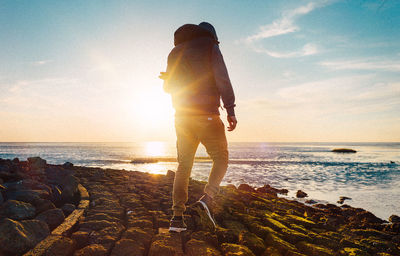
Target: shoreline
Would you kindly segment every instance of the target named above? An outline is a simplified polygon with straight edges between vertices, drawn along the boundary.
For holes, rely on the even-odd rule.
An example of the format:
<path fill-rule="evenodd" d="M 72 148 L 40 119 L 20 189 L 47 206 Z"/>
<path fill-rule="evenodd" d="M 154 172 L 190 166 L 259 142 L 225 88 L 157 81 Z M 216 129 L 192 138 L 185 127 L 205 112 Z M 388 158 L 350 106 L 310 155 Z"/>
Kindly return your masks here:
<path fill-rule="evenodd" d="M 243 183 L 237 187 L 230 185 L 221 187 L 221 193 L 215 198 L 216 204 L 214 211 L 218 227 L 216 231 L 211 230 L 202 217 L 189 210 L 184 214 L 189 230 L 181 234 L 166 233 L 171 215 L 171 195 L 174 172 L 169 170 L 166 175 L 132 171 L 74 166 L 70 163 L 62 165 L 42 165 L 39 169 L 49 176 L 53 171 L 72 173 L 87 190 L 89 194 L 89 207 L 73 230 L 54 246 L 68 248 L 69 255 L 87 255 L 94 252 L 98 255 L 133 255 L 240 255 L 310 255 L 400 255 L 400 224 L 399 217 L 393 216 L 390 223 L 378 218 L 370 212 L 360 208 L 354 208 L 345 204 L 340 207 L 332 204 L 317 203 L 311 206 L 296 201 L 278 197 L 278 193 L 286 192 L 269 186 L 255 188 Z M 191 179 L 189 186 L 189 196 L 188 205 L 194 203 L 202 194 L 204 182 Z M 19 165 L 26 166 L 25 161 L 13 164 L 17 170 Z M 59 255 L 64 255 L 61 249 Z M 29 167 L 26 172 L 31 172 Z"/>

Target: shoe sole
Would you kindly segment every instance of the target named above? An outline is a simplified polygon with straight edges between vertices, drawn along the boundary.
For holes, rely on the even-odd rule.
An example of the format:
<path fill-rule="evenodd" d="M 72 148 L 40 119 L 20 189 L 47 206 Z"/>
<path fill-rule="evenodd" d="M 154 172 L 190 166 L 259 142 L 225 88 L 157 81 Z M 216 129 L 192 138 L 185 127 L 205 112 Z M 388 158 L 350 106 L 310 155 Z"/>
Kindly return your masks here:
<path fill-rule="evenodd" d="M 170 227 L 169 230 L 169 232 L 178 233 L 182 232 L 187 230 L 187 228 L 180 228 L 174 227 Z"/>
<path fill-rule="evenodd" d="M 215 228 L 216 228 L 216 224 L 212 216 L 211 215 L 210 211 L 206 203 L 202 202 L 203 201 L 198 201 L 198 203 L 200 203 L 205 211 L 208 217 L 212 223 L 214 227 Z"/>

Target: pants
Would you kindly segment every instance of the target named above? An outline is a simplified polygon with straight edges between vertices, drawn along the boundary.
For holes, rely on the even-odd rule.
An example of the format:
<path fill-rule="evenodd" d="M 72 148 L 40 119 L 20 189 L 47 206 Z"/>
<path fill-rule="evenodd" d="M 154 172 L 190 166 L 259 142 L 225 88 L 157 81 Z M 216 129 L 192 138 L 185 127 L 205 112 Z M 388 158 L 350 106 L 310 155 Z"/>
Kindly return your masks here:
<path fill-rule="evenodd" d="M 213 198 L 219 191 L 219 186 L 227 170 L 228 164 L 228 151 L 224 125 L 219 116 L 220 115 L 198 115 L 196 116 L 175 116 L 175 124 L 177 139 L 177 145 L 178 167 L 175 176 L 173 187 L 173 204 L 172 209 L 175 216 L 181 216 L 185 210 L 185 204 L 188 199 L 188 188 L 189 180 L 195 156 L 199 143 L 203 144 L 212 160 L 213 164 L 208 181 L 203 191 Z"/>

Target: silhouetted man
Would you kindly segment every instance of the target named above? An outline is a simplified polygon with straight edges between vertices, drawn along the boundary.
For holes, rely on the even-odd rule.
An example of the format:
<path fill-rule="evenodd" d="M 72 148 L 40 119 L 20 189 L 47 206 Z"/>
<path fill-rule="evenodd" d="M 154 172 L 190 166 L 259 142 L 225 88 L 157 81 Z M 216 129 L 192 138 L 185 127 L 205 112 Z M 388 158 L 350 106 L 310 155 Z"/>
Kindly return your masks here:
<path fill-rule="evenodd" d="M 205 21 L 198 25 L 186 24 L 177 29 L 174 34 L 174 42 L 175 46 L 169 54 L 166 72 L 161 72 L 160 78 L 164 79 L 164 90 L 172 96 L 173 107 L 175 108 L 175 123 L 177 142 L 178 167 L 175 176 L 173 188 L 173 217 L 170 223 L 170 232 L 180 232 L 187 229 L 182 215 L 186 211 L 185 204 L 188 199 L 188 183 L 198 145 L 202 143 L 213 161 L 213 165 L 206 185 L 204 189 L 204 194 L 197 203 L 215 227 L 215 222 L 211 213 L 211 204 L 214 196 L 218 193 L 220 184 L 226 172 L 228 165 L 228 151 L 224 125 L 219 116 L 219 110 L 221 97 L 227 112 L 227 119 L 229 124 L 228 131 L 233 131 L 237 123 L 234 111 L 235 103 L 235 98 L 233 90 L 223 58 L 218 45 L 219 44 L 216 32 L 213 26 Z"/>

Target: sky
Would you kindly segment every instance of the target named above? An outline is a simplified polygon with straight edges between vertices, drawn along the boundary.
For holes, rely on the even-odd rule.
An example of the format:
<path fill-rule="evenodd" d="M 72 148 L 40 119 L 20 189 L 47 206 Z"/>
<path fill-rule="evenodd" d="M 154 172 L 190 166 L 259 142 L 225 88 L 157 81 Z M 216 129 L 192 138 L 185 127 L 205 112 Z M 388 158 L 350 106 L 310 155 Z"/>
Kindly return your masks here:
<path fill-rule="evenodd" d="M 215 26 L 236 97 L 236 115 L 239 123 L 235 131 L 226 133 L 229 141 L 306 142 L 400 142 L 400 0 L 308 1 L 303 0 L 261 1 L 102 1 L 0 0 L 0 142 L 32 142 L 52 141 L 61 142 L 98 142 L 175 141 L 174 112 L 169 95 L 164 92 L 158 74 L 166 69 L 166 59 L 173 46 L 173 33 L 180 25 L 208 21 Z M 222 111 L 221 118 L 226 123 L 226 112 Z"/>

